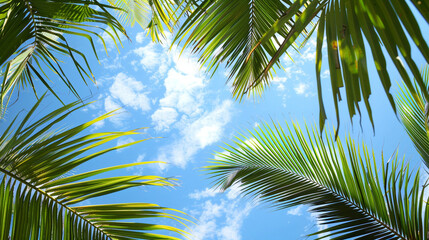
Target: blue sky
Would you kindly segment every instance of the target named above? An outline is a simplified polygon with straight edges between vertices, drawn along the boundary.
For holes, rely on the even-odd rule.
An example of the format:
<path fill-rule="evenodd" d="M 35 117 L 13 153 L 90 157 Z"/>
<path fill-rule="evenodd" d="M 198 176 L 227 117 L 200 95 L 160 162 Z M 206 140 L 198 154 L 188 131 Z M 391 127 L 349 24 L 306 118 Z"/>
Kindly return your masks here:
<path fill-rule="evenodd" d="M 127 130 L 142 127 L 147 127 L 141 136 L 121 139 L 111 144 L 121 144 L 148 137 L 152 139 L 94 160 L 76 169 L 76 173 L 108 166 L 143 161 L 164 161 L 169 164 L 154 164 L 150 166 L 130 168 L 110 174 L 152 174 L 177 177 L 179 186 L 172 188 L 138 188 L 87 202 L 88 204 L 118 202 L 151 202 L 185 211 L 198 220 L 198 226 L 191 225 L 192 239 L 220 239 L 224 240 L 255 239 L 306 239 L 305 235 L 323 228 L 305 206 L 278 211 L 254 199 L 239 197 L 240 187 L 236 186 L 223 193 L 210 188 L 212 184 L 202 170 L 216 151 L 223 151 L 220 147 L 232 140 L 235 135 L 258 126 L 263 121 L 289 122 L 293 120 L 303 125 L 306 121 L 310 126 L 318 121 L 318 107 L 316 89 L 314 60 L 315 42 L 311 39 L 300 54 L 291 52 L 294 63 L 286 55 L 280 59 L 286 71 L 278 70 L 270 86 L 261 97 L 246 99 L 241 103 L 234 100 L 227 82 L 227 70 L 221 67 L 211 80 L 199 64 L 196 57 L 185 51 L 180 55 L 180 47 L 174 46 L 169 50 L 170 35 L 163 45 L 152 43 L 140 27 L 127 28 L 131 42 L 122 37 L 124 47 L 119 47 L 120 54 L 111 40 L 106 43 L 110 55 L 105 54 L 101 42 L 96 43 L 99 49 L 100 65 L 95 59 L 87 43 L 78 39 L 72 43 L 81 46 L 88 54 L 98 86 L 84 86 L 76 76 L 78 90 L 85 99 L 97 101 L 68 120 L 65 126 L 87 121 L 113 109 L 121 108 L 121 114 L 97 124 L 89 131 Z M 387 158 L 396 150 L 416 167 L 420 165 L 419 157 L 391 108 L 379 82 L 378 77 L 371 62 L 369 68 L 373 92 L 371 99 L 375 122 L 375 136 L 366 113 L 362 113 L 362 129 L 359 123 L 359 116 L 354 117 L 353 126 L 348 117 L 345 101 L 340 104 L 341 114 L 340 139 L 349 134 L 359 143 L 364 142 L 375 151 L 375 156 L 380 157 L 383 151 Z M 330 88 L 329 75 L 324 57 L 325 64 L 321 71 L 328 119 L 327 128 L 335 127 L 336 123 Z M 30 91 L 25 90 L 19 102 L 9 107 L 7 120 L 23 109 L 28 109 L 35 100 Z M 48 110 L 61 105 L 54 97 L 50 96 L 43 104 L 43 109 Z M 74 98 L 63 86 L 57 83 L 60 94 L 69 100 Z M 388 64 L 394 82 L 401 80 L 394 68 Z M 424 61 L 417 53 L 416 58 L 419 66 L 424 66 Z M 396 93 L 397 85 L 393 83 L 392 93 Z"/>

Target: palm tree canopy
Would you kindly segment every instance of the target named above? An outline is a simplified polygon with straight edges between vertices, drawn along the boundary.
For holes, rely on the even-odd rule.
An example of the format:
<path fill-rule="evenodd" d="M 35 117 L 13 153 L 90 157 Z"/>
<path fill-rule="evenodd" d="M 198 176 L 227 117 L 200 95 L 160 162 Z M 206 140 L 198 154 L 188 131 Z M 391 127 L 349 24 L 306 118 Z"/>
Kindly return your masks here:
<path fill-rule="evenodd" d="M 189 47 L 200 56 L 200 61 L 206 65 L 208 70 L 214 73 L 223 61 L 230 70 L 229 78 L 232 82 L 234 96 L 239 99 L 249 93 L 260 93 L 270 83 L 275 65 L 279 66 L 279 60 L 291 47 L 298 50 L 312 35 L 317 34 L 316 58 L 316 70 L 320 112 L 320 127 L 323 128 L 326 117 L 322 96 L 322 85 L 320 76 L 322 61 L 322 46 L 326 40 L 328 62 L 330 73 L 332 93 L 339 125 L 338 103 L 342 98 L 339 90 L 344 87 L 350 118 L 360 111 L 358 103 L 364 101 L 371 122 L 373 122 L 371 107 L 368 100 L 371 94 L 371 86 L 367 69 L 368 55 L 372 55 L 374 63 L 384 89 L 393 108 L 396 112 L 394 100 L 390 93 L 391 79 L 386 67 L 386 58 L 390 58 L 399 72 L 404 82 L 414 96 L 418 94 L 411 80 L 412 76 L 416 77 L 417 86 L 424 94 L 425 99 L 429 101 L 429 96 L 419 73 L 418 67 L 411 54 L 411 45 L 415 45 L 428 63 L 429 61 L 429 48 L 420 30 L 420 25 L 413 13 L 421 14 L 425 20 L 429 23 L 429 1 L 346 0 L 298 0 L 294 1 L 286 0 L 263 1 L 257 0 L 218 1 L 201 0 L 189 17 L 184 22 L 178 32 L 175 41 L 184 43 L 184 47 Z M 410 5 L 414 5 L 417 10 L 413 12 Z M 405 61 L 406 67 L 401 60 Z"/>
<path fill-rule="evenodd" d="M 120 21 L 132 25 L 136 22 L 149 31 L 153 40 L 159 41 L 164 34 L 165 28 L 171 32 L 173 27 L 180 15 L 176 15 L 176 9 L 183 13 L 187 8 L 182 3 L 168 0 L 156 0 L 152 1 L 142 0 L 109 0 L 107 5 L 95 0 L 60 0 L 56 1 L 40 0 L 25 0 L 21 1 L 7 0 L 0 0 L 0 59 L 0 77 L 2 81 L 2 86 L 0 90 L 0 107 L 3 112 L 14 90 L 31 87 L 36 95 L 35 81 L 39 81 L 61 101 L 52 83 L 53 79 L 62 81 L 75 96 L 80 97 L 75 88 L 75 79 L 70 79 L 64 67 L 68 64 L 74 65 L 79 77 L 87 84 L 87 81 L 96 81 L 84 52 L 69 42 L 69 36 L 81 37 L 87 39 L 97 60 L 98 56 L 93 38 L 101 40 L 106 50 L 105 41 L 100 33 L 106 33 L 109 38 L 113 39 L 116 45 L 121 44 L 119 33 L 127 36 L 125 30 Z M 111 14 L 112 10 L 118 11 L 119 19 Z M 64 62 L 64 56 L 69 58 Z"/>
<path fill-rule="evenodd" d="M 57 1 L 37 0 L 25 0 L 21 1 L 3 0 L 0 3 L 0 50 L 0 61 L 2 84 L 0 95 L 2 107 L 7 103 L 13 90 L 30 86 L 36 95 L 35 80 L 41 81 L 57 98 L 61 100 L 52 87 L 50 81 L 53 76 L 63 82 L 73 94 L 79 97 L 72 81 L 67 76 L 63 68 L 67 63 L 63 62 L 62 56 L 65 55 L 77 71 L 79 76 L 86 84 L 88 80 L 95 80 L 85 54 L 71 45 L 65 35 L 87 38 L 97 58 L 93 37 L 100 38 L 104 45 L 104 40 L 98 32 L 104 31 L 114 39 L 119 39 L 118 32 L 125 35 L 125 30 L 121 25 L 108 11 L 114 7 L 91 0 L 75 0 L 71 1 L 61 0 Z"/>
<path fill-rule="evenodd" d="M 377 162 L 373 153 L 363 144 L 359 146 L 349 137 L 344 147 L 339 139 L 334 141 L 333 136 L 326 132 L 325 141 L 315 128 L 301 130 L 298 124 L 283 129 L 279 124 L 265 125 L 251 132 L 246 136 L 238 137 L 234 144 L 224 148 L 224 152 L 218 153 L 206 170 L 215 181 L 216 186 L 226 189 L 233 184 L 240 184 L 244 195 L 250 195 L 281 209 L 302 204 L 310 205 L 310 211 L 316 213 L 318 218 L 322 223 L 327 224 L 327 228 L 310 235 L 322 234 L 320 238 L 343 239 L 427 239 L 429 227 L 429 206 L 424 196 L 427 187 L 420 182 L 419 171 L 413 173 L 407 164 L 398 160 L 396 152 L 387 162 L 383 157 Z"/>
<path fill-rule="evenodd" d="M 187 237 L 187 233 L 177 227 L 153 223 L 157 219 L 165 219 L 187 225 L 187 216 L 180 211 L 150 203 L 125 203 L 94 205 L 85 205 L 84 201 L 138 186 L 174 186 L 174 179 L 151 175 L 133 176 L 119 176 L 103 178 L 95 178 L 100 174 L 114 170 L 152 162 L 135 163 L 115 166 L 74 175 L 70 174 L 76 167 L 108 152 L 147 140 L 145 139 L 119 146 L 95 150 L 101 146 L 119 137 L 140 134 L 136 131 L 93 133 L 83 135 L 82 132 L 93 124 L 115 114 L 111 112 L 93 120 L 65 130 L 57 130 L 63 119 L 85 106 L 77 102 L 66 105 L 46 115 L 33 123 L 28 122 L 34 115 L 44 96 L 38 102 L 20 122 L 13 121 L 0 137 L 0 239 L 70 239 L 180 239 L 169 235 L 174 233 Z M 131 218 L 144 220 L 144 222 L 130 222 Z"/>

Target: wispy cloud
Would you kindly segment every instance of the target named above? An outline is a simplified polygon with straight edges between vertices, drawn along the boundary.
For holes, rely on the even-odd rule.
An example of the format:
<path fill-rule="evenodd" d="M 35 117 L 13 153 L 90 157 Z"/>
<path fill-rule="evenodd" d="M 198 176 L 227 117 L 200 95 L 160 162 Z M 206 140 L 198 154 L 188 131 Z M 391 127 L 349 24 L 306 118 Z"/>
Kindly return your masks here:
<path fill-rule="evenodd" d="M 192 160 L 194 155 L 200 150 L 220 140 L 223 135 L 223 130 L 226 125 L 231 119 L 232 105 L 232 101 L 228 100 L 225 100 L 218 106 L 211 111 L 207 111 L 200 116 L 192 119 L 183 119 L 180 128 L 180 138 L 172 142 L 172 144 L 162 147 L 157 160 L 169 162 L 184 168 L 188 162 Z"/>
<path fill-rule="evenodd" d="M 169 131 L 173 129 L 177 131 L 174 140 L 166 146 L 161 147 L 156 160 L 165 161 L 184 168 L 198 151 L 220 140 L 222 136 L 224 127 L 228 124 L 231 119 L 232 105 L 232 100 L 219 101 L 218 99 L 207 99 L 207 87 L 209 82 L 206 78 L 197 59 L 188 52 L 181 52 L 177 46 L 174 46 L 170 49 L 165 46 L 154 45 L 153 43 L 149 43 L 134 50 L 135 54 L 140 57 L 140 65 L 147 71 L 151 72 L 153 77 L 163 78 L 163 86 L 165 91 L 162 97 L 157 101 L 158 105 L 154 112 L 151 115 L 152 123 L 156 131 Z"/>
<path fill-rule="evenodd" d="M 192 199 L 200 200 L 201 199 L 210 197 L 214 197 L 215 195 L 219 193 L 219 191 L 215 189 L 211 188 L 206 188 L 203 190 L 199 190 L 201 191 L 195 190 L 193 193 L 189 194 L 189 197 Z"/>
<path fill-rule="evenodd" d="M 138 34 L 137 32 L 136 39 L 135 37 L 137 43 L 143 43 L 145 37 L 145 33 L 143 32 L 139 32 Z"/>
<path fill-rule="evenodd" d="M 292 208 L 290 208 L 287 212 L 287 214 L 297 216 L 301 216 L 303 213 L 305 209 L 304 210 L 305 206 L 303 205 L 299 205 L 299 206 Z"/>
<path fill-rule="evenodd" d="M 305 83 L 301 83 L 303 82 L 300 83 L 294 87 L 294 90 L 297 95 L 308 95 L 308 93 L 309 85 Z"/>
<path fill-rule="evenodd" d="M 162 107 L 158 109 L 151 115 L 152 122 L 155 124 L 155 129 L 159 131 L 162 130 L 169 130 L 170 126 L 174 123 L 176 122 L 178 115 L 177 111 L 173 108 L 169 107 Z"/>
<path fill-rule="evenodd" d="M 318 214 L 316 213 L 311 212 L 310 215 L 311 219 L 316 223 L 317 229 L 319 231 L 321 231 L 327 229 L 327 225 L 322 222 L 318 217 Z M 325 239 L 332 239 L 329 237 L 325 237 L 331 233 L 329 232 L 324 233 L 318 234 L 318 237 L 321 238 L 325 236 L 324 240 Z"/>
<path fill-rule="evenodd" d="M 116 110 L 117 110 L 116 115 L 110 117 L 108 120 L 118 127 L 123 125 L 123 121 L 127 118 L 127 113 L 121 109 L 121 105 L 118 104 L 111 96 L 107 96 L 104 100 L 104 108 L 105 112 L 110 112 Z"/>
<path fill-rule="evenodd" d="M 118 147 L 123 145 L 131 143 L 135 141 L 133 138 L 129 137 L 124 139 L 122 138 L 118 139 L 117 142 L 116 146 Z M 124 149 L 122 148 L 117 149 L 116 151 L 120 152 Z"/>
<path fill-rule="evenodd" d="M 198 240 L 212 240 L 216 239 L 223 240 L 241 240 L 241 229 L 244 221 L 253 209 L 258 203 L 253 201 L 244 202 L 237 197 L 240 187 L 237 185 L 232 187 L 224 194 L 219 194 L 219 191 L 207 188 L 201 191 L 196 191 L 188 196 L 191 198 L 198 200 L 204 200 L 204 202 L 200 203 L 197 208 L 193 209 L 193 214 L 198 217 L 198 225 L 192 228 L 191 231 L 193 239 Z"/>
<path fill-rule="evenodd" d="M 124 106 L 132 108 L 136 110 L 146 111 L 151 109 L 150 102 L 149 98 L 147 96 L 147 92 L 145 92 L 145 86 L 141 82 L 137 81 L 134 77 L 130 77 L 123 73 L 120 73 L 116 75 L 113 83 L 109 89 L 110 95 L 124 105 Z"/>

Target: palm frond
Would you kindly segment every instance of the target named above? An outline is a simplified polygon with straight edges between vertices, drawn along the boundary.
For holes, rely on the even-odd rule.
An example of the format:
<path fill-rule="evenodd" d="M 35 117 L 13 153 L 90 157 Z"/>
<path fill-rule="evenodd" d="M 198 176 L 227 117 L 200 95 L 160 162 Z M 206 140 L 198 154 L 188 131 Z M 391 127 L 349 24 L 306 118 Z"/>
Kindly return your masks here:
<path fill-rule="evenodd" d="M 400 92 L 396 98 L 396 102 L 398 106 L 399 113 L 401 121 L 414 144 L 414 145 L 421 156 L 423 160 L 427 167 L 429 167 L 429 133 L 428 116 L 429 104 L 425 100 L 422 92 L 417 89 L 417 98 L 413 95 L 411 93 L 405 85 L 400 86 Z M 429 86 L 429 66 L 427 65 L 422 71 L 421 75 L 424 82 L 426 86 Z"/>
<path fill-rule="evenodd" d="M 187 233 L 177 227 L 151 223 L 149 219 L 168 219 L 181 224 L 187 223 L 187 216 L 180 211 L 150 203 L 127 203 L 92 205 L 85 205 L 83 201 L 139 186 L 174 186 L 174 179 L 151 175 L 141 176 L 121 176 L 102 178 L 96 178 L 99 174 L 119 169 L 152 162 L 135 163 L 115 166 L 74 175 L 69 172 L 82 164 L 111 151 L 147 140 L 141 140 L 119 146 L 97 150 L 95 149 L 119 137 L 140 134 L 136 131 L 95 133 L 82 135 L 83 131 L 95 123 L 112 116 L 113 111 L 90 121 L 65 130 L 56 130 L 61 121 L 69 115 L 85 106 L 76 102 L 63 106 L 32 123 L 28 120 L 33 117 L 43 97 L 37 103 L 19 123 L 14 120 L 6 129 L 0 138 L 0 239 L 159 239 L 180 239 L 166 234 L 176 234 L 187 237 Z M 140 219 L 148 222 L 127 222 L 132 219 Z"/>
<path fill-rule="evenodd" d="M 147 29 L 153 41 L 161 41 L 161 38 L 165 38 L 165 31 L 172 32 L 175 25 L 183 14 L 188 10 L 192 3 L 186 3 L 189 1 L 181 0 L 182 1 L 176 0 L 108 0 L 111 5 L 122 9 L 118 11 L 121 21 L 132 26 L 137 22 L 142 28 Z"/>
<path fill-rule="evenodd" d="M 255 197 L 280 209 L 303 204 L 310 206 L 310 211 L 317 213 L 318 219 L 328 227 L 314 234 L 325 234 L 319 238 L 346 239 L 427 239 L 429 214 L 428 199 L 424 199 L 425 186 L 421 187 L 419 171 L 412 173 L 407 163 L 398 160 L 396 153 L 386 162 L 383 157 L 377 162 L 373 153 L 363 143 L 360 147 L 349 136 L 344 147 L 340 140 L 334 141 L 332 134 L 326 133 L 326 140 L 322 139 L 316 128 L 301 130 L 298 124 L 283 129 L 279 124 L 265 124 L 256 130 L 250 132 L 248 136 L 239 137 L 221 153 L 217 153 L 216 157 L 206 169 L 218 187 L 225 189 L 234 184 L 241 184 L 243 194 Z"/>
<path fill-rule="evenodd" d="M 100 38 L 104 44 L 103 38 L 96 32 L 104 31 L 114 39 L 118 39 L 117 32 L 125 34 L 125 30 L 117 20 L 109 13 L 108 9 L 117 9 L 93 0 L 61 0 L 57 1 L 33 0 L 14 1 L 10 0 L 0 2 L 0 50 L 0 64 L 2 83 L 0 95 L 1 106 L 6 105 L 12 93 L 16 89 L 31 87 L 36 95 L 35 82 L 39 81 L 60 100 L 54 89 L 50 75 L 54 76 L 64 83 L 73 94 L 79 97 L 74 84 L 67 76 L 63 68 L 65 64 L 72 64 L 86 85 L 88 80 L 95 81 L 85 53 L 71 46 L 67 39 L 68 35 L 86 38 L 92 47 L 94 53 L 97 58 L 93 37 Z M 62 61 L 62 56 L 70 57 L 65 62 Z M 110 28 L 113 34 L 108 31 Z"/>
<path fill-rule="evenodd" d="M 294 14 L 287 10 L 291 7 L 281 0 L 269 1 L 238 0 L 234 1 L 208 1 L 201 2 L 181 26 L 174 41 L 184 42 L 184 47 L 190 46 L 194 52 L 201 54 L 200 61 L 208 66 L 207 70 L 214 72 L 223 61 L 231 68 L 229 80 L 233 79 L 233 91 L 236 98 L 241 98 L 249 89 L 253 89 L 256 93 L 261 93 L 263 89 L 263 84 L 259 84 L 260 80 L 268 85 L 268 78 L 259 78 L 265 67 L 269 62 L 269 56 L 273 56 L 277 50 L 276 46 L 280 44 L 282 38 L 286 40 L 289 28 L 295 23 Z M 273 25 L 277 27 L 270 32 L 275 33 L 259 46 L 258 40 L 266 36 Z M 304 1 L 297 1 L 292 8 L 297 10 L 304 5 Z"/>
<path fill-rule="evenodd" d="M 386 68 L 386 58 L 390 57 L 405 83 L 413 95 L 417 94 L 410 79 L 414 76 L 420 90 L 424 91 L 424 85 L 415 62 L 411 54 L 411 45 L 417 46 L 424 59 L 429 62 L 429 49 L 420 29 L 422 23 L 418 23 L 410 7 L 410 3 L 403 1 L 365 0 L 314 0 L 306 1 L 302 0 L 292 1 L 285 0 L 265 1 L 254 0 L 222 1 L 203 0 L 182 26 L 176 36 L 176 41 L 183 41 L 184 45 L 200 55 L 200 61 L 208 66 L 207 70 L 214 73 L 222 61 L 230 71 L 229 79 L 233 79 L 233 95 L 240 99 L 247 93 L 253 92 L 260 93 L 264 87 L 269 85 L 272 78 L 273 66 L 278 65 L 280 57 L 289 51 L 291 46 L 296 49 L 300 42 L 306 42 L 313 32 L 317 32 L 316 61 L 316 70 L 320 109 L 320 127 L 323 129 L 326 116 L 323 103 L 320 70 L 322 64 L 321 49 L 326 37 L 328 64 L 330 72 L 332 93 L 339 122 L 338 103 L 342 98 L 339 90 L 344 87 L 350 118 L 360 111 L 358 102 L 364 102 L 371 122 L 373 122 L 372 111 L 368 100 L 371 94 L 371 86 L 368 74 L 367 63 L 370 55 L 366 50 L 370 50 L 383 87 L 392 107 L 396 111 L 394 100 L 390 92 L 391 83 L 390 76 Z M 429 18 L 428 5 L 425 1 L 411 1 L 426 20 Z M 424 92 L 425 99 L 429 100 L 429 94 Z M 405 60 L 406 66 L 402 63 L 401 58 Z M 367 41 L 369 47 L 364 47 Z M 408 68 L 412 74 L 407 73 Z"/>

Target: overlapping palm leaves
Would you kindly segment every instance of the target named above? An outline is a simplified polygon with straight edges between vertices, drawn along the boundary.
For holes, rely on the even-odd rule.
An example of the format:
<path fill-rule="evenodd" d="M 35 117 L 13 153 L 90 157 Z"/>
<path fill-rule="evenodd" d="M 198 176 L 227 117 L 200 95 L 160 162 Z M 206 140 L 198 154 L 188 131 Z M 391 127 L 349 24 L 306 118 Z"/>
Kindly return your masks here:
<path fill-rule="evenodd" d="M 172 32 L 175 25 L 181 16 L 188 10 L 191 5 L 185 1 L 173 0 L 108 0 L 110 4 L 119 8 L 120 8 L 119 13 L 120 20 L 125 23 L 133 25 L 137 22 L 142 28 L 147 29 L 153 41 L 161 41 L 160 37 L 165 37 L 164 31 L 169 30 L 167 31 Z"/>
<path fill-rule="evenodd" d="M 125 30 L 121 25 L 107 10 L 116 8 L 98 2 L 94 0 L 61 0 L 57 1 L 35 0 L 1 0 L 0 5 L 0 60 L 2 84 L 0 95 L 2 107 L 7 104 L 13 90 L 31 86 L 36 94 L 35 81 L 39 80 L 60 100 L 50 81 L 63 82 L 74 95 L 79 96 L 74 86 L 76 79 L 70 80 L 64 68 L 66 64 L 74 65 L 78 75 L 85 83 L 89 80 L 95 80 L 85 54 L 70 44 L 69 36 L 85 37 L 88 41 L 97 57 L 93 37 L 104 41 L 99 32 L 104 31 L 114 39 L 118 39 L 118 32 L 125 34 Z M 61 56 L 66 56 L 65 60 Z"/>
<path fill-rule="evenodd" d="M 405 1 L 365 0 L 276 0 L 272 1 L 254 0 L 221 1 L 203 0 L 188 19 L 184 23 L 177 34 L 176 41 L 183 41 L 185 46 L 191 47 L 193 51 L 199 53 L 201 62 L 207 65 L 209 71 L 215 71 L 222 61 L 230 68 L 230 77 L 233 81 L 234 94 L 238 99 L 252 90 L 258 92 L 268 85 L 272 76 L 273 66 L 279 63 L 279 58 L 293 47 L 296 48 L 307 41 L 308 37 L 317 31 L 316 64 L 317 81 L 320 109 L 320 127 L 323 128 L 326 117 L 322 97 L 322 85 L 320 75 L 322 60 L 322 46 L 326 37 L 327 52 L 332 91 L 338 120 L 338 103 L 341 99 L 340 88 L 345 87 L 345 97 L 351 117 L 360 111 L 358 103 L 364 101 L 371 121 L 373 117 L 368 99 L 371 93 L 371 86 L 367 70 L 370 50 L 383 87 L 394 110 L 395 108 L 394 100 L 389 91 L 391 84 L 390 76 L 386 68 L 386 58 L 390 58 L 413 96 L 417 94 L 407 70 L 411 71 L 421 92 L 425 89 L 416 64 L 411 55 L 411 45 L 416 46 L 426 61 L 429 61 L 429 49 L 414 14 L 421 14 L 427 23 L 429 18 L 429 2 L 413 0 L 409 3 Z M 424 92 L 425 99 L 429 100 L 429 94 Z M 412 3 L 417 11 L 410 9 Z M 364 47 L 367 41 L 369 48 Z M 408 41 L 408 34 L 412 43 Z M 405 62 L 405 67 L 401 59 Z"/>
<path fill-rule="evenodd" d="M 179 211 L 149 203 L 127 203 L 92 205 L 86 205 L 84 201 L 134 187 L 145 186 L 174 186 L 174 179 L 157 176 L 122 176 L 95 178 L 99 174 L 140 164 L 150 164 L 148 162 L 119 165 L 75 175 L 70 174 L 72 170 L 87 162 L 108 152 L 147 140 L 142 140 L 119 146 L 97 150 L 97 148 L 120 137 L 138 134 L 138 131 L 93 133 L 83 135 L 82 132 L 93 124 L 109 117 L 115 113 L 108 113 L 90 121 L 65 130 L 58 130 L 62 120 L 83 107 L 80 103 L 72 103 L 64 106 L 31 123 L 30 121 L 42 101 L 38 102 L 21 121 L 9 125 L 0 137 L 0 239 L 60 239 L 180 239 L 165 234 L 187 235 L 184 231 L 176 227 L 148 222 L 159 222 L 158 218 L 176 222 L 180 225 L 187 223 L 186 216 Z M 141 219 L 145 222 L 129 222 L 130 219 Z"/>
<path fill-rule="evenodd" d="M 402 122 L 410 138 L 413 142 L 415 146 L 422 158 L 427 167 L 429 167 L 429 137 L 428 133 L 429 128 L 428 121 L 428 115 L 429 105 L 425 100 L 422 92 L 417 90 L 418 96 L 412 95 L 406 86 L 400 86 L 400 93 L 396 98 L 400 116 Z M 429 86 L 429 64 L 423 68 L 421 76 L 426 86 Z"/>
<path fill-rule="evenodd" d="M 303 204 L 310 206 L 310 211 L 317 214 L 317 219 L 326 224 L 327 228 L 311 235 L 321 234 L 319 238 L 344 239 L 427 239 L 429 227 L 429 206 L 424 196 L 427 186 L 420 181 L 419 171 L 413 172 L 406 163 L 398 159 L 396 154 L 387 159 L 379 158 L 363 144 L 359 146 L 351 138 L 347 138 L 345 146 L 338 138 L 335 142 L 333 136 L 327 132 L 324 140 L 315 128 L 302 130 L 295 124 L 284 129 L 278 124 L 265 124 L 246 136 L 239 137 L 232 146 L 225 147 L 225 152 L 219 153 L 207 168 L 208 172 L 215 180 L 216 186 L 226 189 L 233 184 L 241 184 L 243 194 L 253 196 L 280 209 Z"/>

